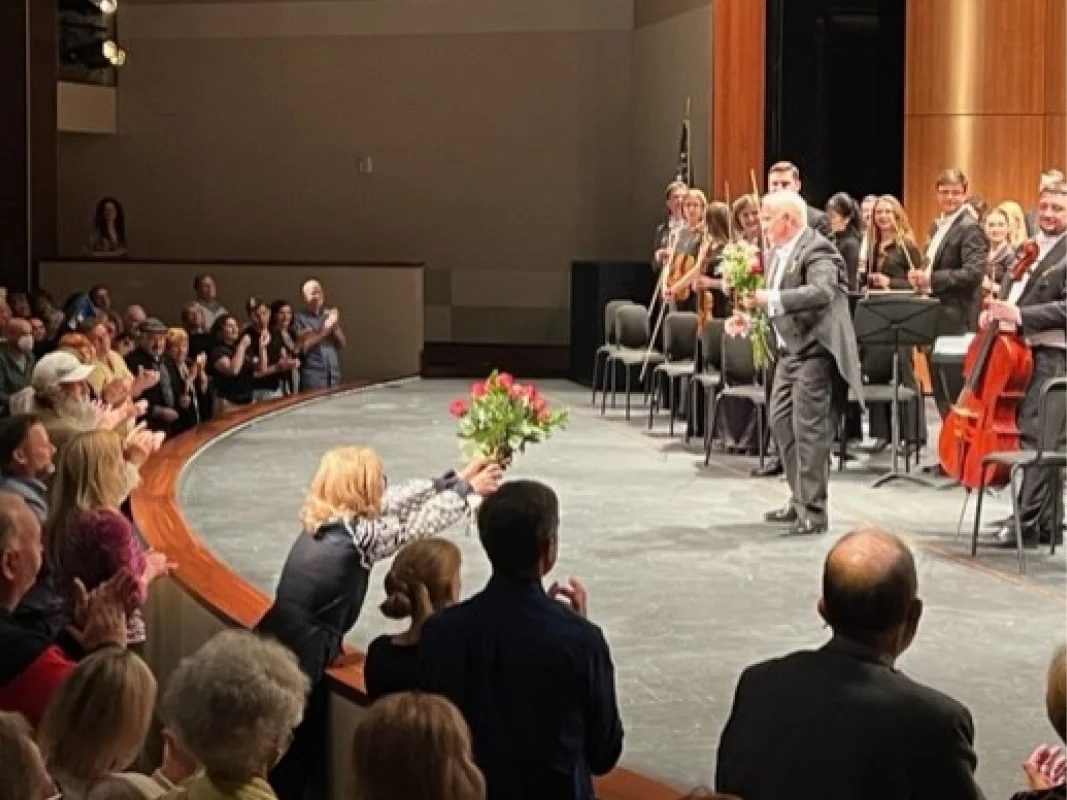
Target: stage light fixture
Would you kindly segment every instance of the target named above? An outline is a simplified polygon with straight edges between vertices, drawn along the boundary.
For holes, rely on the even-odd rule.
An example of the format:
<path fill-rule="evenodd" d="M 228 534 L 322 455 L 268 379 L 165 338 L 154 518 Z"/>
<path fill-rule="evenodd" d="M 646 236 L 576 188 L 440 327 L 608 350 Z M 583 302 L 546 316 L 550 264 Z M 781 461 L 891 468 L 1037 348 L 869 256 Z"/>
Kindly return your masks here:
<path fill-rule="evenodd" d="M 86 16 L 103 14 L 104 15 L 114 14 L 118 6 L 118 0 L 60 0 L 59 7 L 60 11 L 67 11 Z"/>
<path fill-rule="evenodd" d="M 125 64 L 127 56 L 126 51 L 112 39 L 106 39 L 92 42 L 68 48 L 64 51 L 64 57 L 68 62 L 80 64 L 89 69 L 102 69 L 110 67 L 120 67 Z"/>

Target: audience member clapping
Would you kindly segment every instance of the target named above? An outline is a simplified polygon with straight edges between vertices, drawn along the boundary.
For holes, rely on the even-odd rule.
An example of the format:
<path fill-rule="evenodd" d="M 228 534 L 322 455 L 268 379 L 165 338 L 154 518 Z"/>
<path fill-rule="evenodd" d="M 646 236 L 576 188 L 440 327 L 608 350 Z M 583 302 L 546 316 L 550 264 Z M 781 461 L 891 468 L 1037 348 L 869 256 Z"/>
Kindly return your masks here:
<path fill-rule="evenodd" d="M 69 352 L 57 351 L 44 356 L 35 366 L 31 379 L 31 387 L 13 396 L 11 402 L 11 413 L 34 413 L 40 418 L 47 430 L 51 441 L 58 449 L 62 449 L 73 433 L 96 426 L 100 420 L 98 409 L 91 403 L 88 379 L 94 368 L 83 363 Z"/>
<path fill-rule="evenodd" d="M 228 314 L 222 314 L 215 321 L 211 329 L 212 343 L 208 356 L 208 373 L 215 387 L 215 413 L 224 413 L 252 403 L 254 384 L 254 355 L 251 351 L 251 337 L 242 335 L 236 318 Z"/>
<path fill-rule="evenodd" d="M 306 304 L 304 309 L 296 313 L 293 325 L 301 358 L 300 373 L 300 389 L 322 389 L 338 385 L 341 380 L 339 350 L 344 348 L 346 341 L 340 322 L 340 311 L 336 308 L 326 308 L 323 286 L 316 280 L 307 280 L 301 289 Z"/>
<path fill-rule="evenodd" d="M 76 356 L 81 363 L 91 365 L 95 355 L 95 351 L 92 344 L 87 336 L 77 331 L 63 333 L 57 342 L 57 350 L 68 352 Z"/>
<path fill-rule="evenodd" d="M 135 338 L 139 335 L 141 327 L 147 319 L 147 313 L 143 306 L 135 304 L 127 307 L 123 314 L 122 323 L 123 321 L 122 330 Z"/>
<path fill-rule="evenodd" d="M 254 368 L 253 385 L 253 403 L 281 396 L 284 376 L 291 373 L 300 363 L 286 347 L 281 336 L 270 328 L 270 307 L 265 301 L 253 297 L 248 299 L 247 308 L 249 323 L 242 334 L 250 339 L 249 351 Z"/>
<path fill-rule="evenodd" d="M 140 607 L 146 598 L 147 588 L 154 580 L 166 574 L 171 566 L 163 554 L 152 551 L 144 552 L 135 535 L 131 523 L 119 509 L 131 490 L 131 474 L 124 455 L 122 438 L 113 431 L 94 430 L 74 434 L 66 449 L 60 453 L 50 495 L 50 514 L 46 524 L 47 562 L 55 590 L 62 596 L 71 597 L 75 578 L 80 579 L 88 589 L 93 589 L 120 572 L 126 572 L 138 579 L 137 606 L 131 609 L 127 629 L 127 643 L 138 644 L 145 640 L 145 626 Z"/>
<path fill-rule="evenodd" d="M 356 729 L 353 742 L 353 764 L 356 800 L 483 800 L 486 796 L 484 778 L 473 760 L 469 730 L 462 716 L 453 705 L 442 697 L 414 692 L 406 692 L 392 695 L 374 704 Z M 531 794 L 522 796 L 547 798 L 551 796 Z"/>
<path fill-rule="evenodd" d="M 801 651 L 747 668 L 739 678 L 731 714 L 720 739 L 715 788 L 751 800 L 774 800 L 785 797 L 851 800 L 944 799 L 970 800 L 983 797 L 975 782 L 974 726 L 969 711 L 954 699 L 908 678 L 894 664 L 913 641 L 922 612 L 914 558 L 902 540 L 882 531 L 865 529 L 843 536 L 826 556 L 819 612 L 834 633 L 829 643 L 817 650 Z"/>
<path fill-rule="evenodd" d="M 54 800 L 55 796 L 53 781 L 46 771 L 43 760 L 33 738 L 32 728 L 20 714 L 0 712 L 0 800 Z"/>
<path fill-rule="evenodd" d="M 165 368 L 164 356 L 167 328 L 160 320 L 152 317 L 146 320 L 140 328 L 139 347 L 126 357 L 127 366 L 131 373 L 138 375 L 150 374 L 156 376 L 155 384 L 143 390 L 139 398 L 147 403 L 141 417 L 151 430 L 170 433 L 180 417 L 178 402 L 181 387 L 173 385 L 171 372 Z"/>
<path fill-rule="evenodd" d="M 179 421 L 170 427 L 173 434 L 194 426 L 207 417 L 210 410 L 210 383 L 206 372 L 207 352 L 200 352 L 195 358 L 190 358 L 189 348 L 190 336 L 183 328 L 171 328 L 167 331 L 164 358 L 164 367 L 168 371 L 170 383 L 174 387 L 179 415 Z"/>
<path fill-rule="evenodd" d="M 207 274 L 203 274 L 195 276 L 193 287 L 197 297 L 192 304 L 198 307 L 201 312 L 204 328 L 211 330 L 218 318 L 229 313 L 225 307 L 218 302 L 216 284 L 214 278 Z"/>
<path fill-rule="evenodd" d="M 271 315 L 270 324 L 272 329 L 278 334 L 283 345 L 289 354 L 297 359 L 297 365 L 283 380 L 284 384 L 283 391 L 287 394 L 293 394 L 298 389 L 299 365 L 299 350 L 293 328 L 293 307 L 288 301 L 278 299 L 271 304 Z"/>
<path fill-rule="evenodd" d="M 1035 750 L 1023 767 L 1030 790 L 1015 795 L 1012 800 L 1061 800 L 1067 796 L 1067 758 L 1060 747 L 1042 745 Z M 1049 721 L 1062 742 L 1067 741 L 1067 647 L 1060 646 L 1054 654 L 1047 673 L 1046 690 L 1046 709 Z"/>
<path fill-rule="evenodd" d="M 205 322 L 203 310 L 197 302 L 190 302 L 183 308 L 181 315 L 181 325 L 189 337 L 189 355 L 194 358 L 208 351 L 212 345 L 212 340 L 210 329 Z"/>
<path fill-rule="evenodd" d="M 368 646 L 364 670 L 364 679 L 368 696 L 373 700 L 391 693 L 415 690 L 419 687 L 418 666 L 418 646 L 423 624 L 434 613 L 459 601 L 461 553 L 457 546 L 448 540 L 433 538 L 411 542 L 399 551 L 384 580 L 386 599 L 381 606 L 382 613 L 392 620 L 411 620 L 408 629 L 397 636 L 381 635 Z"/>
<path fill-rule="evenodd" d="M 114 327 L 113 335 L 122 329 L 123 325 L 122 318 L 113 307 L 113 302 L 110 290 L 107 286 L 100 284 L 91 288 L 89 292 L 89 298 L 97 312 L 97 317 L 107 319 Z"/>
<path fill-rule="evenodd" d="M 449 472 L 436 479 L 414 480 L 387 488 L 387 478 L 380 458 L 371 448 L 348 446 L 333 448 L 324 455 L 301 510 L 302 531 L 293 544 L 279 578 L 275 602 L 256 628 L 258 632 L 277 638 L 296 653 L 314 688 L 304 720 L 288 753 L 272 775 L 272 783 L 282 800 L 322 794 L 321 754 L 325 748 L 327 687 L 322 679 L 328 666 L 340 655 L 342 639 L 357 621 L 366 596 L 371 570 L 376 563 L 393 555 L 407 541 L 440 533 L 464 519 L 468 512 L 467 496 L 471 494 L 490 495 L 503 477 L 498 465 L 475 461 L 460 473 Z"/>
<path fill-rule="evenodd" d="M 108 800 L 129 782 L 121 773 L 130 767 L 141 751 L 152 720 L 158 685 L 148 666 L 133 651 L 112 647 L 92 654 L 79 663 L 52 695 L 38 729 L 37 740 L 48 771 L 62 793 L 63 800 Z M 140 783 L 137 776 L 131 780 Z"/>
<path fill-rule="evenodd" d="M 84 322 L 82 326 L 93 347 L 91 363 L 94 368 L 89 378 L 89 382 L 94 394 L 112 408 L 120 407 L 129 400 L 138 401 L 144 392 L 156 386 L 159 380 L 159 373 L 149 368 L 141 367 L 134 371 L 130 370 L 123 355 L 113 349 L 113 340 L 111 328 L 106 318 L 96 317 Z M 144 413 L 144 407 L 137 409 L 138 414 Z"/>
<path fill-rule="evenodd" d="M 279 644 L 245 632 L 229 631 L 214 636 L 195 654 L 183 660 L 171 676 L 163 700 L 163 715 L 181 746 L 201 765 L 205 774 L 192 778 L 185 786 L 166 795 L 169 800 L 267 800 L 276 797 L 266 777 L 287 747 L 300 720 L 310 682 L 291 653 Z M 326 749 L 316 754 L 322 760 Z"/>
<path fill-rule="evenodd" d="M 36 725 L 53 693 L 74 668 L 76 657 L 59 645 L 62 639 L 78 656 L 105 647 L 124 645 L 126 629 L 125 609 L 132 599 L 135 589 L 133 579 L 122 573 L 89 594 L 79 580 L 75 582 L 73 612 L 50 628 L 38 617 L 28 614 L 15 615 L 30 591 L 40 585 L 42 560 L 41 526 L 20 497 L 0 491 L 0 709 L 19 712 Z"/>
<path fill-rule="evenodd" d="M 587 620 L 586 592 L 576 580 L 543 589 L 542 581 L 555 565 L 558 552 L 559 504 L 552 489 L 535 481 L 514 481 L 505 484 L 482 503 L 478 513 L 479 536 L 492 566 L 493 575 L 486 587 L 469 600 L 434 614 L 423 625 L 420 646 L 420 682 L 424 690 L 441 694 L 456 704 L 471 727 L 476 758 L 484 773 L 490 799 L 520 797 L 589 800 L 594 797 L 591 775 L 606 774 L 621 757 L 623 732 L 617 704 L 613 666 L 608 646 L 599 628 Z"/>

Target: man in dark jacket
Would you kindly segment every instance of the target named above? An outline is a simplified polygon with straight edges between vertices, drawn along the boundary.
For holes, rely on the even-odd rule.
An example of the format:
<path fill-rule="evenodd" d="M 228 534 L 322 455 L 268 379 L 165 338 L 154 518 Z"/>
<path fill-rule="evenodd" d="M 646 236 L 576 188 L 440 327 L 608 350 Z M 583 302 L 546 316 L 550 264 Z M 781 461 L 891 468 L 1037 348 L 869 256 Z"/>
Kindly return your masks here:
<path fill-rule="evenodd" d="M 839 540 L 826 559 L 819 612 L 834 632 L 830 642 L 816 651 L 802 651 L 746 668 L 739 680 L 730 717 L 720 740 L 716 773 L 716 789 L 749 800 L 776 800 L 789 797 L 828 800 L 893 800 L 906 797 L 915 800 L 970 800 L 983 797 L 974 780 L 973 722 L 967 709 L 954 699 L 910 679 L 894 668 L 895 659 L 912 643 L 922 610 L 913 555 L 896 536 L 869 529 L 851 533 Z"/>
<path fill-rule="evenodd" d="M 155 318 L 148 318 L 142 323 L 139 333 L 139 347 L 126 358 L 127 367 L 134 376 L 150 370 L 159 373 L 159 381 L 139 396 L 149 404 L 143 419 L 150 430 L 170 433 L 179 419 L 178 400 L 181 388 L 173 385 L 170 372 L 163 362 L 167 328 L 161 321 Z"/>
<path fill-rule="evenodd" d="M 574 580 L 543 590 L 542 579 L 553 568 L 557 555 L 559 512 L 557 496 L 545 485 L 531 481 L 508 482 L 481 504 L 478 516 L 479 535 L 494 570 L 488 585 L 472 599 L 430 616 L 422 631 L 419 651 L 421 688 L 445 696 L 459 708 L 471 728 L 475 758 L 486 779 L 488 800 L 593 800 L 592 775 L 605 774 L 615 766 L 621 756 L 623 732 L 617 704 L 611 654 L 599 628 L 586 620 L 586 591 Z"/>

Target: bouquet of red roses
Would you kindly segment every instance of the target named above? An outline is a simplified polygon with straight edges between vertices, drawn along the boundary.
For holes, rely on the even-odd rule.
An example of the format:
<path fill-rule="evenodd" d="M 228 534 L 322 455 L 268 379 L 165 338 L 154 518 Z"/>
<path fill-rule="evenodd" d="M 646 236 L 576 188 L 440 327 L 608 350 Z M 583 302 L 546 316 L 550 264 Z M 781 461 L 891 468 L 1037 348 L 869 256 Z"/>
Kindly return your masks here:
<path fill-rule="evenodd" d="M 770 324 L 765 311 L 761 309 L 754 309 L 746 312 L 741 310 L 741 297 L 766 288 L 764 269 L 759 249 L 746 242 L 733 242 L 724 248 L 721 267 L 724 289 L 732 292 L 735 312 L 725 323 L 725 332 L 731 336 L 743 336 L 751 339 L 754 363 L 757 368 L 765 367 L 771 360 L 769 341 Z"/>
<path fill-rule="evenodd" d="M 469 456 L 478 456 L 491 459 L 505 467 L 509 465 L 515 452 L 522 452 L 527 444 L 539 442 L 549 437 L 554 429 L 564 427 L 570 414 L 567 409 L 552 410 L 533 384 L 519 385 L 510 374 L 494 370 L 485 381 L 473 383 L 469 398 L 457 398 L 450 403 L 450 413 L 459 420 L 458 437 L 465 442 L 464 448 Z"/>

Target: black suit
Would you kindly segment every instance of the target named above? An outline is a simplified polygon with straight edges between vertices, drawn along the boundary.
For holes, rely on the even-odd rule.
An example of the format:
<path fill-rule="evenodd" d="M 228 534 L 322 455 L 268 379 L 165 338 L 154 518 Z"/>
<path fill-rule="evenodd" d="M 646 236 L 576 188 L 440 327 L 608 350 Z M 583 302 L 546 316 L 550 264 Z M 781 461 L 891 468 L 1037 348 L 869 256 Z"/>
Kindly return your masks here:
<path fill-rule="evenodd" d="M 716 770 L 716 790 L 750 800 L 780 800 L 784 798 L 809 798 L 821 800 L 969 800 L 983 797 L 974 780 L 973 722 L 967 709 L 954 699 L 915 682 L 879 659 L 871 648 L 837 636 L 819 650 L 798 652 L 747 668 L 739 680 L 731 713 L 720 740 Z"/>
<path fill-rule="evenodd" d="M 176 391 L 182 391 L 181 387 L 176 387 L 171 380 L 172 374 L 167 370 L 162 357 L 156 357 L 139 347 L 126 357 L 126 363 L 129 370 L 136 376 L 140 370 L 154 370 L 159 372 L 159 381 L 152 387 L 142 392 L 141 398 L 149 404 L 143 419 L 149 429 L 169 433 L 173 431 L 175 423 L 167 422 L 162 418 L 166 408 L 179 413 Z"/>
<path fill-rule="evenodd" d="M 834 408 L 843 408 L 846 382 L 862 400 L 862 381 L 855 335 L 847 298 L 844 261 L 829 240 L 807 227 L 800 235 L 785 264 L 777 254 L 772 259 L 768 286 L 778 285 L 779 303 L 770 303 L 772 348 L 779 349 L 769 412 L 771 426 L 791 492 L 791 502 L 800 519 L 825 525 L 829 455 L 835 433 Z"/>
<path fill-rule="evenodd" d="M 822 211 L 809 205 L 807 208 L 807 225 L 828 239 L 832 239 L 833 235 L 829 225 L 827 215 Z"/>
<path fill-rule="evenodd" d="M 1027 336 L 1044 332 L 1057 332 L 1061 335 L 1067 327 L 1067 239 L 1061 237 L 1041 261 L 1033 267 L 1025 287 L 1016 302 L 1020 310 L 1023 334 Z M 1033 370 L 1026 394 L 1017 415 L 1023 449 L 1035 449 L 1042 438 L 1046 447 L 1063 446 L 1067 412 L 1063 393 L 1050 394 L 1047 410 L 1049 424 L 1044 435 L 1038 425 L 1039 399 L 1042 387 L 1049 379 L 1067 375 L 1067 349 L 1035 343 L 1032 348 Z M 1055 494 L 1062 485 L 1062 474 L 1058 469 L 1026 470 L 1020 495 L 1020 519 L 1024 537 L 1028 539 L 1056 535 L 1063 522 L 1061 505 L 1060 520 L 1056 518 Z"/>

